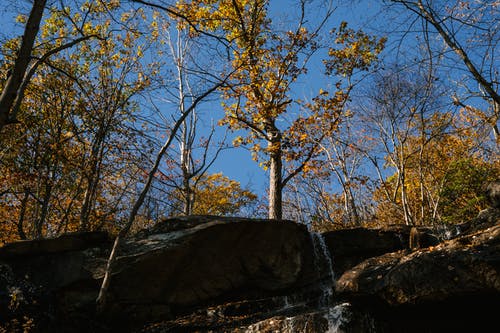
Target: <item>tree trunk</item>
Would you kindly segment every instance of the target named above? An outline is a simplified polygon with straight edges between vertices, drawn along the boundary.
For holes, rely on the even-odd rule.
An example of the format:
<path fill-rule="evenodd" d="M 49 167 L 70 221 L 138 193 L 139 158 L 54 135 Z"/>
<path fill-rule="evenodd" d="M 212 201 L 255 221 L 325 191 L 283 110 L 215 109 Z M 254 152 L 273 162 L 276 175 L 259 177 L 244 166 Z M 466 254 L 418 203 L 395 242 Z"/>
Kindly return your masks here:
<path fill-rule="evenodd" d="M 27 22 L 25 28 L 20 48 L 11 74 L 8 78 L 0 97 L 0 132 L 4 126 L 15 121 L 10 113 L 13 106 L 18 95 L 18 91 L 21 86 L 31 60 L 31 54 L 36 37 L 38 33 L 40 24 L 45 6 L 47 0 L 35 0 Z"/>
<path fill-rule="evenodd" d="M 497 146 L 497 149 L 500 143 L 500 131 L 497 124 L 498 120 L 500 116 L 500 103 L 494 101 L 493 103 L 494 115 L 492 118 L 491 124 L 492 126 L 494 138 Z"/>
<path fill-rule="evenodd" d="M 92 176 L 88 181 L 87 187 L 85 191 L 84 198 L 80 214 L 80 218 L 79 231 L 89 231 L 89 224 L 90 216 L 95 199 L 97 191 L 98 179 L 96 176 Z"/>
<path fill-rule="evenodd" d="M 409 206 L 407 189 L 405 188 L 407 187 L 405 179 L 405 171 L 403 170 L 400 175 L 401 179 L 401 202 L 403 210 L 405 224 L 408 225 L 413 225 L 413 220 L 410 207 Z"/>
<path fill-rule="evenodd" d="M 282 211 L 282 163 L 281 138 L 277 134 L 276 138 L 269 142 L 268 147 L 270 151 L 270 162 L 269 195 L 269 219 L 281 220 L 283 212 Z"/>
<path fill-rule="evenodd" d="M 25 234 L 23 225 L 27 208 L 27 204 L 30 192 L 29 193 L 29 188 L 26 187 L 24 190 L 24 195 L 22 201 L 21 199 L 21 204 L 19 217 L 17 226 L 18 232 L 18 234 L 21 240 L 25 240 L 27 239 L 26 234 Z"/>
<path fill-rule="evenodd" d="M 45 188 L 45 193 L 41 204 L 41 206 L 42 204 L 40 217 L 35 221 L 34 231 L 34 235 L 33 235 L 35 239 L 41 239 L 43 236 L 43 225 L 45 224 L 47 216 L 49 211 L 50 199 L 52 195 L 52 186 L 51 184 L 52 180 L 49 180 L 50 183 L 46 183 Z"/>
<path fill-rule="evenodd" d="M 359 225 L 360 223 L 360 219 L 356 204 L 354 197 L 354 196 L 350 187 L 349 187 L 347 188 L 346 188 L 344 193 L 345 207 L 347 215 L 349 219 L 349 222 L 354 225 Z"/>
<path fill-rule="evenodd" d="M 109 121 L 105 119 L 100 122 L 93 144 L 92 142 L 91 155 L 89 156 L 90 164 L 90 170 L 84 170 L 84 174 L 86 174 L 87 184 L 85 191 L 84 198 L 80 214 L 79 231 L 89 231 L 89 220 L 94 204 L 100 180 L 102 158 L 103 160 L 104 149 Z"/>
<path fill-rule="evenodd" d="M 190 185 L 189 180 L 189 178 L 185 177 L 184 180 L 183 188 L 184 196 L 184 201 L 183 214 L 186 216 L 192 215 L 193 205 L 193 190 Z"/>

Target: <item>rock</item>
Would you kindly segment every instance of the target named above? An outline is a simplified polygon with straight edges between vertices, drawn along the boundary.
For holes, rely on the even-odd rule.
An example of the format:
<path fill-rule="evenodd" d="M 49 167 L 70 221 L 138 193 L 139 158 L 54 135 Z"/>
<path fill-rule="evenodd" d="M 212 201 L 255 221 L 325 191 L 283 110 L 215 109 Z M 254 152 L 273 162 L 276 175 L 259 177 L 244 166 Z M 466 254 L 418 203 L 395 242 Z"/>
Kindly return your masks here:
<path fill-rule="evenodd" d="M 495 208 L 500 209 L 500 181 L 494 181 L 496 182 L 491 182 L 483 186 L 483 189 L 489 204 L 491 208 Z"/>
<path fill-rule="evenodd" d="M 108 302 L 104 314 L 107 323 L 103 327 L 131 327 L 153 321 L 169 319 L 206 305 L 244 299 L 251 300 L 282 294 L 311 285 L 320 278 L 315 270 L 311 238 L 305 226 L 288 221 L 276 221 L 229 218 L 204 217 L 201 221 L 188 223 L 192 227 L 185 229 L 160 225 L 126 240 L 120 250 L 110 284 Z M 43 293 L 39 298 L 53 298 L 50 302 L 51 316 L 58 317 L 59 330 L 74 332 L 100 331 L 105 329 L 85 326 L 97 316 L 94 312 L 96 299 L 111 245 L 107 238 L 88 234 L 78 234 L 49 240 L 15 243 L 0 250 L 0 262 L 13 271 L 12 281 L 26 280 L 35 285 L 43 287 Z M 3 285 L 4 294 L 11 286 Z"/>
<path fill-rule="evenodd" d="M 479 213 L 477 217 L 469 221 L 459 224 L 455 226 L 457 230 L 455 237 L 475 233 L 481 230 L 491 227 L 500 223 L 500 208 L 488 208 L 483 210 Z"/>
<path fill-rule="evenodd" d="M 391 305 L 415 304 L 452 298 L 458 296 L 478 294 L 500 294 L 500 224 L 480 232 L 450 240 L 436 246 L 409 253 L 405 251 L 390 253 L 377 257 L 371 258 L 346 272 L 337 280 L 336 291 L 340 294 L 354 296 L 369 296 L 376 297 Z"/>
<path fill-rule="evenodd" d="M 471 224 L 467 234 L 439 243 L 432 229 L 418 228 L 422 238 L 422 248 L 411 252 L 408 248 L 409 227 L 400 225 L 381 229 L 358 228 L 311 235 L 304 226 L 292 222 L 206 216 L 169 219 L 154 227 L 127 238 L 121 246 L 111 280 L 107 306 L 102 314 L 95 314 L 95 303 L 111 246 L 109 236 L 99 233 L 78 233 L 53 239 L 14 243 L 0 249 L 0 330 L 15 327 L 10 324 L 15 322 L 21 331 L 23 319 L 40 332 L 251 332 L 298 331 L 325 332 L 335 329 L 345 332 L 445 332 L 449 326 L 455 332 L 464 327 L 474 331 L 468 320 L 490 323 L 495 314 L 500 297 L 500 227 L 498 223 L 485 230 L 479 227 L 498 221 L 493 213 L 486 223 Z M 338 278 L 333 291 L 332 269 Z"/>
<path fill-rule="evenodd" d="M 16 332 L 10 323 L 20 323 L 36 325 L 38 331 L 53 331 L 54 317 L 57 317 L 58 325 L 60 319 L 57 307 L 59 293 L 66 288 L 71 288 L 83 281 L 87 282 L 92 281 L 91 293 L 94 303 L 98 288 L 92 275 L 96 260 L 101 260 L 100 266 L 104 267 L 105 262 L 104 257 L 110 244 L 107 234 L 98 232 L 84 232 L 63 235 L 57 238 L 19 242 L 8 244 L 0 249 L 0 265 L 2 273 L 0 280 L 0 322 Z M 88 293 L 80 291 L 74 303 L 81 303 L 90 298 Z"/>
<path fill-rule="evenodd" d="M 332 258 L 335 276 L 339 277 L 342 273 L 358 264 L 366 259 L 387 253 L 409 248 L 409 243 L 410 227 L 403 225 L 394 225 L 379 229 L 355 228 L 338 230 L 324 233 L 323 236 L 332 256 Z M 426 247 L 438 244 L 439 242 L 438 238 L 432 234 L 432 229 L 420 227 L 418 229 L 421 236 L 421 246 Z"/>
<path fill-rule="evenodd" d="M 435 246 L 412 252 L 404 250 L 368 259 L 343 274 L 337 282 L 336 287 L 337 297 L 347 299 L 355 305 L 358 311 L 371 318 L 374 326 L 373 332 L 403 332 L 407 333 L 428 332 L 477 332 L 490 331 L 497 323 L 498 310 L 500 306 L 500 224 L 488 229 L 447 241 Z"/>
<path fill-rule="evenodd" d="M 275 332 L 288 333 L 297 333 L 295 332 L 312 333 L 337 332 L 342 326 L 351 321 L 349 309 L 349 304 L 339 304 L 327 309 L 305 312 L 290 316 L 274 316 L 250 325 L 230 330 L 234 333 L 271 333 Z"/>
<path fill-rule="evenodd" d="M 55 253 L 58 254 L 65 252 L 83 250 L 94 247 L 100 246 L 109 241 L 109 235 L 103 232 L 76 232 L 74 233 L 64 234 L 56 238 L 52 238 L 26 241 L 20 241 L 7 244 L 0 248 L 0 258 L 40 256 L 42 255 Z"/>
<path fill-rule="evenodd" d="M 235 223 L 229 219 L 214 218 L 210 221 L 185 230 L 167 233 L 157 233 L 158 229 L 146 236 L 129 240 L 124 246 L 117 263 L 116 271 L 111 280 L 110 288 L 109 313 L 123 321 L 132 318 L 136 321 L 156 320 L 173 315 L 181 314 L 186 310 L 218 300 L 225 301 L 240 299 L 255 299 L 284 292 L 289 289 L 299 288 L 310 284 L 314 274 L 310 237 L 304 226 L 285 221 L 281 222 L 239 219 Z"/>

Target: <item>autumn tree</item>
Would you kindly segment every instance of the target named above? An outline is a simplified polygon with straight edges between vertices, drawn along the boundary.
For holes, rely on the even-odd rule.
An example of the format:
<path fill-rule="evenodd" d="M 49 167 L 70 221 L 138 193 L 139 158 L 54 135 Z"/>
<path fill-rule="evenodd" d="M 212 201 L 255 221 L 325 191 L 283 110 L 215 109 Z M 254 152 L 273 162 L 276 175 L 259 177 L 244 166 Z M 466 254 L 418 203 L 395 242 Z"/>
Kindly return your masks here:
<path fill-rule="evenodd" d="M 453 224 L 467 221 L 475 217 L 483 209 L 488 206 L 481 187 L 486 183 L 496 180 L 499 176 L 500 166 L 497 160 L 489 160 L 476 149 L 473 140 L 462 138 L 456 130 L 456 121 L 452 117 L 452 113 L 432 114 L 427 121 L 428 127 L 434 129 L 434 136 L 425 143 L 425 150 L 421 153 L 414 153 L 420 150 L 422 137 L 414 134 L 409 136 L 406 145 L 407 156 L 406 175 L 406 194 L 408 209 L 416 213 L 423 209 L 423 217 L 417 217 L 415 213 L 416 223 L 427 225 L 434 225 L 438 223 Z M 386 204 L 380 189 L 374 195 L 379 204 L 377 218 L 393 223 L 400 216 L 398 212 Z M 402 187 L 397 184 L 397 175 L 394 174 L 386 178 L 384 186 L 400 192 Z M 399 195 L 396 200 L 396 205 L 403 205 Z M 420 190 L 424 187 L 424 193 Z"/>
<path fill-rule="evenodd" d="M 37 114 L 20 114 L 23 124 L 24 135 L 20 138 L 11 135 L 12 126 L 4 131 L 5 136 L 2 141 L 6 144 L 2 156 L 2 163 L 1 167 L 3 176 L 1 182 L 5 194 L 1 197 L 2 202 L 11 204 L 2 207 L 3 213 L 8 213 L 2 220 L 2 224 L 17 223 L 18 238 L 39 238 L 43 236 L 47 220 L 58 220 L 63 214 L 66 191 L 77 182 L 77 178 L 64 173 L 71 167 L 65 161 L 79 157 L 80 152 L 66 136 L 70 129 L 70 124 L 65 118 L 69 116 L 71 100 L 74 95 L 67 83 L 48 69 L 42 70 L 45 79 L 36 76 L 32 81 L 32 86 L 27 94 L 23 108 L 30 109 L 36 106 Z M 16 239 L 15 234 L 2 235 L 11 240 Z M 54 202 L 54 197 L 59 197 L 60 202 Z M 43 80 L 43 89 L 38 85 Z M 9 212 L 9 205 L 13 210 Z"/>
<path fill-rule="evenodd" d="M 131 176 L 133 159 L 130 154 L 124 154 L 137 138 L 129 126 L 134 122 L 135 103 L 132 99 L 139 91 L 143 91 L 148 84 L 143 75 L 146 71 L 140 65 L 141 54 L 136 54 L 137 42 L 137 33 L 130 30 L 120 33 L 112 31 L 109 20 L 103 16 L 111 7 L 102 8 L 91 6 L 82 10 L 88 15 L 84 19 L 80 12 L 66 8 L 63 13 L 58 9 L 51 9 L 48 16 L 41 26 L 40 46 L 34 56 L 53 49 L 64 36 L 81 33 L 76 31 L 81 27 L 89 34 L 107 35 L 106 39 L 88 39 L 43 61 L 25 89 L 25 95 L 18 114 L 21 123 L 4 129 L 2 141 L 6 144 L 6 149 L 2 151 L 6 177 L 2 179 L 13 204 L 18 207 L 17 222 L 20 237 L 28 236 L 38 238 L 76 229 L 93 229 L 111 220 L 114 216 L 119 201 L 124 198 L 125 184 L 131 185 L 125 178 Z M 12 50 L 16 50 L 16 39 L 4 44 L 4 54 L 9 61 Z M 133 25 L 127 18 L 122 23 L 132 29 Z M 23 136 L 15 135 L 21 129 Z"/>
<path fill-rule="evenodd" d="M 24 33 L 17 41 L 16 50 L 10 64 L 0 98 L 0 132 L 5 125 L 18 123 L 17 117 L 26 88 L 38 67 L 54 55 L 83 41 L 95 38 L 102 38 L 96 30 L 90 30 L 85 28 L 92 24 L 88 22 L 92 17 L 91 13 L 98 7 L 112 8 L 118 5 L 119 1 L 110 1 L 110 3 L 103 1 L 95 4 L 86 2 L 81 3 L 81 12 L 75 16 L 69 13 L 69 7 L 65 6 L 64 2 L 60 2 L 61 7 L 52 6 L 48 25 L 52 25 L 51 29 L 58 29 L 57 25 L 63 22 L 74 24 L 73 29 L 60 34 L 52 34 L 53 39 L 48 43 L 37 45 L 36 40 L 47 4 L 47 0 L 35 0 L 27 17 L 20 15 L 17 20 L 25 24 Z M 53 15 L 57 12 L 58 19 Z M 79 19 L 75 20 L 78 15 Z"/>
<path fill-rule="evenodd" d="M 483 182 L 495 179 L 498 160 L 480 150 L 477 143 L 481 136 L 481 132 L 464 125 L 464 121 L 470 121 L 470 114 L 467 115 L 453 112 L 453 107 L 446 99 L 447 90 L 445 85 L 437 79 L 435 67 L 431 66 L 424 60 L 420 67 L 411 71 L 406 67 L 398 66 L 386 69 L 377 78 L 368 98 L 361 104 L 364 111 L 363 120 L 366 128 L 374 143 L 379 142 L 372 150 L 361 150 L 374 169 L 379 180 L 379 186 L 374 192 L 377 220 L 383 223 L 394 223 L 402 220 L 405 224 L 412 225 L 418 224 L 429 225 L 453 221 L 458 222 L 474 216 L 485 206 L 479 190 Z M 462 211 L 463 217 L 449 213 L 453 212 Z M 458 181 L 459 177 L 455 177 L 456 172 L 462 176 L 462 181 Z M 459 165 L 465 168 L 460 171 L 456 170 Z M 466 194 L 466 187 L 470 187 L 470 192 Z M 453 187 L 454 191 L 444 190 Z"/>
<path fill-rule="evenodd" d="M 269 173 L 269 218 L 282 219 L 282 194 L 284 186 L 296 175 L 314 167 L 319 153 L 319 145 L 323 139 L 336 130 L 344 104 L 349 94 L 349 87 L 343 86 L 340 78 L 331 92 L 321 89 L 316 97 L 307 102 L 294 101 L 290 94 L 293 84 L 307 73 L 308 62 L 319 49 L 319 37 L 334 8 L 326 7 L 316 26 L 308 26 L 308 2 L 299 1 L 299 14 L 294 29 L 283 32 L 275 29 L 267 13 L 268 1 L 221 1 L 204 3 L 180 2 L 180 8 L 188 13 L 191 22 L 197 22 L 198 27 L 211 31 L 222 31 L 231 43 L 232 51 L 232 65 L 235 70 L 232 86 L 224 91 L 226 116 L 221 122 L 233 130 L 244 130 L 249 134 L 236 138 L 234 144 L 248 146 L 254 157 Z M 331 47 L 325 60 L 326 72 L 333 75 L 351 75 L 354 70 L 368 68 L 382 47 L 383 42 L 351 29 L 344 23 L 332 34 L 338 47 Z M 285 121 L 289 123 L 287 127 L 280 126 Z"/>
<path fill-rule="evenodd" d="M 108 173 L 106 178 L 121 174 L 120 165 L 126 169 L 128 167 L 120 163 L 121 155 L 134 140 L 134 133 L 130 127 L 135 121 L 135 114 L 137 107 L 134 97 L 150 86 L 157 70 L 155 64 L 151 63 L 145 66 L 142 61 L 144 54 L 150 42 L 146 37 L 139 41 L 140 35 L 137 28 L 137 22 L 141 17 L 141 12 L 135 13 L 136 19 L 128 12 L 124 12 L 121 17 L 121 21 L 127 28 L 122 33 L 114 32 L 109 19 L 105 16 L 101 18 L 103 23 L 100 28 L 106 32 L 109 38 L 90 44 L 82 44 L 80 50 L 82 59 L 86 65 L 82 66 L 79 72 L 79 76 L 92 79 L 79 80 L 78 89 L 82 96 L 82 102 L 85 106 L 79 116 L 81 122 L 82 132 L 75 137 L 86 149 L 82 164 L 83 187 L 84 191 L 80 215 L 80 229 L 85 230 L 90 228 L 89 221 L 90 216 L 96 206 L 98 193 L 102 191 L 100 185 L 104 175 Z"/>
<path fill-rule="evenodd" d="M 380 143 L 379 147 L 383 151 L 384 162 L 379 161 L 380 156 L 373 151 L 364 153 L 377 171 L 382 185 L 382 191 L 388 201 L 394 203 L 394 208 L 401 209 L 401 216 L 407 225 L 411 225 L 425 218 L 425 214 L 414 210 L 408 196 L 408 165 L 413 156 L 420 156 L 420 162 L 415 165 L 423 169 L 425 163 L 422 157 L 428 143 L 436 137 L 447 124 L 435 124 L 434 128 L 427 123 L 432 114 L 440 112 L 439 91 L 436 87 L 434 77 L 425 67 L 421 71 L 409 72 L 402 71 L 397 67 L 387 70 L 379 75 L 364 107 L 364 120 L 367 127 L 373 131 L 373 136 Z M 396 183 L 390 189 L 384 185 L 382 164 L 395 170 L 394 178 Z M 410 145 L 412 137 L 420 137 L 420 146 Z M 420 190 L 424 197 L 424 183 L 422 178 Z"/>

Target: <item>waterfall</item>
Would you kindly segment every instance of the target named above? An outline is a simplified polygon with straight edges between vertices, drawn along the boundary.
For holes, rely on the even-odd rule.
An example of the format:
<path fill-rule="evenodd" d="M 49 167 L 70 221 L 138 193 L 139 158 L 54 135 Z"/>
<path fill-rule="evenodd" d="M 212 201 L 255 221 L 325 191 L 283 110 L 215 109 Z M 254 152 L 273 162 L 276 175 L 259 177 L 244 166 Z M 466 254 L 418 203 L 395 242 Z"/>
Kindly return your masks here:
<path fill-rule="evenodd" d="M 333 269 L 333 263 L 330 252 L 327 246 L 323 237 L 320 233 L 312 232 L 310 233 L 314 251 L 314 259 L 316 268 L 317 268 L 319 277 L 321 280 L 319 283 L 319 288 L 321 289 L 322 295 L 319 306 L 322 307 L 328 307 L 331 305 L 333 294 L 333 290 L 335 283 L 335 277 Z"/>
<path fill-rule="evenodd" d="M 317 332 L 319 333 L 340 333 L 344 332 L 345 325 L 350 323 L 351 317 L 351 305 L 348 303 L 343 303 L 335 302 L 334 295 L 335 277 L 332 256 L 322 234 L 314 232 L 310 232 L 311 243 L 313 248 L 314 266 L 317 272 L 318 282 L 308 291 L 290 295 L 278 297 L 272 301 L 279 304 L 279 308 L 275 310 L 275 316 L 263 320 L 242 328 L 239 332 L 246 333 L 270 332 L 289 333 Z"/>
<path fill-rule="evenodd" d="M 341 328 L 342 325 L 348 323 L 348 315 L 350 312 L 350 304 L 348 303 L 335 304 L 334 295 L 334 288 L 336 280 L 333 268 L 333 263 L 332 256 L 328 247 L 322 234 L 315 232 L 310 232 L 311 237 L 314 250 L 315 262 L 320 279 L 319 286 L 322 295 L 318 305 L 319 310 L 323 312 L 323 318 L 326 319 L 328 325 L 325 333 L 338 333 L 343 332 Z M 323 276 L 327 277 L 324 280 Z"/>
<path fill-rule="evenodd" d="M 335 306 L 329 308 L 327 312 L 324 314 L 324 318 L 328 321 L 328 330 L 324 333 L 338 333 L 341 328 L 342 324 L 347 323 L 346 314 L 348 314 L 350 310 L 350 303 L 342 303 Z"/>

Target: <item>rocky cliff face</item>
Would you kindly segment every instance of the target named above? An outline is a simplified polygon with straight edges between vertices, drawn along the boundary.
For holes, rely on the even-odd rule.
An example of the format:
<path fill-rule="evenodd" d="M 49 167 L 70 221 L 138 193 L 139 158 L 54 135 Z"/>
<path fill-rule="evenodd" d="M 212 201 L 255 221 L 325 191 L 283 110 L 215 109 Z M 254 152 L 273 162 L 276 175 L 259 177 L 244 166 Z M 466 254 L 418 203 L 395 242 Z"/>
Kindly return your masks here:
<path fill-rule="evenodd" d="M 101 314 L 95 313 L 95 302 L 112 242 L 104 233 L 86 233 L 66 235 L 55 239 L 12 243 L 0 249 L 0 327 L 11 331 L 22 330 L 23 324 L 42 332 L 353 332 L 421 332 L 440 332 L 492 322 L 500 297 L 500 228 L 497 210 L 493 209 L 467 225 L 461 226 L 462 234 L 444 241 L 427 229 L 420 229 L 423 248 L 412 252 L 408 248 L 409 228 L 399 226 L 382 230 L 357 228 L 318 235 L 310 234 L 304 226 L 288 221 L 277 221 L 199 216 L 166 220 L 151 230 L 143 231 L 127 240 L 122 246 L 111 281 L 108 305 Z"/>

